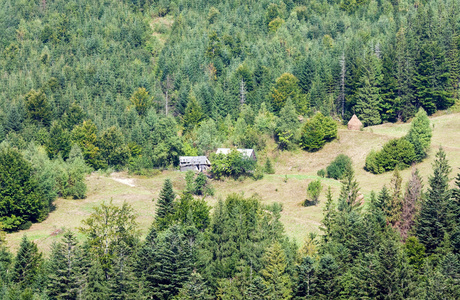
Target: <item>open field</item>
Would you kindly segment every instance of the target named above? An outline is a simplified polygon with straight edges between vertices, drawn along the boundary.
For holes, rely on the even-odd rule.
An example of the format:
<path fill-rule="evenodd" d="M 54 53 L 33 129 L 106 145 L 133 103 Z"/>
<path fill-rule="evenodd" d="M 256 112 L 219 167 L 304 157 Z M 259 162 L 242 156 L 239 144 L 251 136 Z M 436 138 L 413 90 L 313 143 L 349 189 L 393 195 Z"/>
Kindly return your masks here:
<path fill-rule="evenodd" d="M 372 190 L 380 190 L 384 184 L 389 182 L 392 174 L 373 175 L 363 170 L 366 155 L 372 149 L 378 149 L 391 138 L 403 136 L 409 130 L 409 124 L 385 124 L 367 128 L 363 131 L 352 132 L 343 128 L 339 130 L 339 139 L 327 145 L 318 153 L 308 153 L 303 151 L 287 152 L 269 151 L 268 155 L 273 159 L 276 171 L 275 175 L 266 175 L 263 180 L 257 181 L 247 179 L 241 182 L 230 179 L 223 181 L 212 181 L 216 191 L 216 196 L 206 198 L 211 207 L 221 198 L 225 198 L 229 193 L 243 193 L 247 196 L 258 194 L 264 203 L 280 202 L 283 206 L 282 219 L 287 234 L 301 244 L 309 232 L 319 232 L 320 225 L 327 186 L 331 186 L 334 197 L 338 196 L 340 189 L 340 182 L 322 177 L 323 189 L 318 207 L 304 207 L 300 205 L 306 196 L 306 187 L 310 181 L 317 179 L 316 172 L 326 167 L 340 152 L 352 157 L 357 178 L 364 196 L 368 197 Z M 157 198 L 165 178 L 171 178 L 175 190 L 179 191 L 185 188 L 185 174 L 177 171 L 164 171 L 159 175 L 149 178 L 130 176 L 125 173 L 118 173 L 106 176 L 95 172 L 87 178 L 88 196 L 85 200 L 75 200 L 59 199 L 55 202 L 56 208 L 43 223 L 33 225 L 29 230 L 6 235 L 8 244 L 14 252 L 17 248 L 24 233 L 36 242 L 42 251 L 48 252 L 53 241 L 61 238 L 63 228 L 75 229 L 81 225 L 81 221 L 89 216 L 93 208 L 103 202 L 112 200 L 116 205 L 125 201 L 132 205 L 138 215 L 138 222 L 144 236 L 154 218 L 155 204 L 152 200 Z M 422 163 L 417 165 L 426 185 L 428 176 L 431 172 L 431 164 L 438 147 L 442 145 L 453 168 L 452 178 L 460 171 L 460 113 L 440 116 L 431 118 L 433 129 L 432 147 L 428 158 Z M 410 169 L 401 171 L 404 182 L 409 178 Z M 264 163 L 266 153 L 259 153 L 259 162 Z"/>

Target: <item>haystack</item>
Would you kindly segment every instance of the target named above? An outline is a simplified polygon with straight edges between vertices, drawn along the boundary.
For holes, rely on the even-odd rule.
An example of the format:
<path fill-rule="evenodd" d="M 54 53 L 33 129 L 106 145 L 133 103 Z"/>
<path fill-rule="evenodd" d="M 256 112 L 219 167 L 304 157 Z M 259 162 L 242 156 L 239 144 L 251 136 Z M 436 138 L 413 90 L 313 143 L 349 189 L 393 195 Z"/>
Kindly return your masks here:
<path fill-rule="evenodd" d="M 354 114 L 350 120 L 349 119 L 348 126 L 348 130 L 357 130 L 359 131 L 363 125 L 360 120 L 359 120 L 355 114 Z"/>

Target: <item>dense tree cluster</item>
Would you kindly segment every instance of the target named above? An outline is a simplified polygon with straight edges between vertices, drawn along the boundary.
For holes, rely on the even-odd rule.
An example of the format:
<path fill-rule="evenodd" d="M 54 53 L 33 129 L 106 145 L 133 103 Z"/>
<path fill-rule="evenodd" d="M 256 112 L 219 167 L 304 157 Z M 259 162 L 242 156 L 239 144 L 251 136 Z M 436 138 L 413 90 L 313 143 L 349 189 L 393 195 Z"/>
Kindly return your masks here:
<path fill-rule="evenodd" d="M 108 1 L 104 0 L 44 1 L 28 2 L 1 0 L 0 25 L 3 30 L 0 36 L 0 138 L 23 151 L 31 141 L 46 147 L 49 157 L 67 159 L 73 143 L 81 148 L 86 163 L 93 168 L 127 168 L 141 174 L 147 169 L 178 165 L 178 155 L 208 154 L 224 143 L 238 147 L 264 149 L 267 139 L 274 138 L 280 149 L 303 148 L 311 152 L 321 148 L 321 132 L 312 128 L 317 112 L 347 121 L 354 112 L 366 126 L 388 121 L 409 120 L 421 106 L 430 115 L 440 109 L 447 109 L 459 98 L 459 24 L 460 6 L 455 0 L 419 1 L 324 1 L 267 0 L 243 2 L 236 0 L 214 1 L 170 0 Z M 414 145 L 418 161 L 423 155 L 423 145 L 408 137 Z M 305 117 L 305 124 L 301 124 L 299 116 Z"/>
<path fill-rule="evenodd" d="M 193 197 L 186 189 L 177 197 L 170 180 L 166 180 L 157 203 L 156 217 L 145 239 L 140 239 L 136 218 L 131 207 L 125 203 L 119 206 L 107 202 L 95 209 L 79 230 L 87 237 L 82 245 L 74 233 L 67 230 L 60 241 L 53 244 L 49 258 L 45 258 L 25 235 L 15 258 L 8 250 L 0 236 L 0 271 L 2 299 L 130 299 L 134 298 L 169 299 L 321 299 L 325 298 L 428 299 L 456 299 L 460 297 L 459 266 L 460 244 L 459 234 L 460 190 L 460 175 L 457 175 L 454 189 L 449 188 L 451 168 L 441 148 L 436 156 L 426 192 L 415 168 L 405 186 L 397 169 L 389 183 L 377 194 L 372 192 L 365 207 L 352 169 L 347 168 L 343 177 L 340 195 L 335 201 L 329 188 L 321 228 L 323 232 L 322 236 L 311 235 L 301 248 L 286 237 L 280 219 L 282 209 L 281 204 L 263 205 L 256 196 L 245 198 L 241 195 L 233 194 L 218 202 L 211 213 L 204 200 Z M 311 202 L 318 187 L 314 181 L 308 189 Z"/>
<path fill-rule="evenodd" d="M 411 127 L 407 135 L 399 139 L 394 139 L 384 144 L 383 148 L 381 150 L 377 151 L 372 150 L 366 158 L 365 165 L 365 169 L 375 174 L 378 174 L 393 170 L 397 168 L 403 169 L 409 167 L 412 163 L 421 161 L 427 156 L 427 152 L 430 147 L 432 134 L 429 120 L 425 111 L 421 107 L 419 111 L 415 116 L 411 123 Z"/>

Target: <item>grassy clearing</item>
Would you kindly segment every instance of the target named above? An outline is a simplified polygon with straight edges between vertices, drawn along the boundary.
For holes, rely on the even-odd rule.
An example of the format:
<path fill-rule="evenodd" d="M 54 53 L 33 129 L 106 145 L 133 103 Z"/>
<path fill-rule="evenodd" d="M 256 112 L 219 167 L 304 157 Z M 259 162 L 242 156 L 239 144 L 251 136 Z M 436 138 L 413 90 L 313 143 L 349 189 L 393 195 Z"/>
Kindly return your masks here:
<path fill-rule="evenodd" d="M 246 179 L 242 182 L 229 179 L 225 181 L 212 181 L 216 191 L 215 196 L 206 198 L 211 207 L 231 193 L 241 193 L 247 196 L 258 194 L 263 203 L 281 202 L 283 206 L 282 219 L 287 235 L 301 244 L 310 232 L 319 232 L 320 225 L 327 187 L 331 187 L 335 199 L 340 193 L 340 182 L 331 179 L 321 178 L 316 175 L 317 171 L 326 167 L 337 155 L 342 153 L 351 157 L 363 195 L 368 198 L 372 190 L 377 191 L 390 181 L 392 173 L 373 175 L 363 169 L 365 158 L 370 149 L 379 149 L 388 140 L 405 135 L 409 128 L 409 124 L 384 124 L 367 128 L 363 131 L 352 132 L 345 129 L 339 129 L 339 139 L 327 145 L 320 152 L 308 153 L 303 151 L 287 152 L 277 152 L 270 143 L 268 154 L 259 152 L 259 161 L 264 164 L 266 154 L 273 159 L 276 172 L 274 175 L 267 175 L 260 181 Z M 116 181 L 108 175 L 94 173 L 87 178 L 88 190 L 88 198 L 83 200 L 57 199 L 56 208 L 44 222 L 34 225 L 28 230 L 6 235 L 11 250 L 16 251 L 23 233 L 36 242 L 41 250 L 47 253 L 53 241 L 61 238 L 62 233 L 53 234 L 56 230 L 65 228 L 74 230 L 81 225 L 81 221 L 89 216 L 94 207 L 105 201 L 112 200 L 114 204 L 120 204 L 125 201 L 132 205 L 138 215 L 138 222 L 144 236 L 155 217 L 155 202 L 165 179 L 171 178 L 175 191 L 183 190 L 185 186 L 185 174 L 177 171 L 165 171 L 153 178 L 131 177 L 135 188 Z M 431 165 L 439 145 L 443 146 L 453 170 L 452 178 L 459 172 L 460 162 L 460 113 L 455 113 L 431 118 L 433 129 L 432 147 L 428 158 L 422 163 L 416 166 L 420 171 L 426 187 L 428 175 L 432 172 Z M 319 206 L 305 207 L 301 205 L 306 196 L 306 188 L 308 183 L 319 178 L 323 185 Z M 405 185 L 410 175 L 410 169 L 401 172 Z M 116 178 L 125 178 L 130 177 L 125 173 L 117 173 Z"/>

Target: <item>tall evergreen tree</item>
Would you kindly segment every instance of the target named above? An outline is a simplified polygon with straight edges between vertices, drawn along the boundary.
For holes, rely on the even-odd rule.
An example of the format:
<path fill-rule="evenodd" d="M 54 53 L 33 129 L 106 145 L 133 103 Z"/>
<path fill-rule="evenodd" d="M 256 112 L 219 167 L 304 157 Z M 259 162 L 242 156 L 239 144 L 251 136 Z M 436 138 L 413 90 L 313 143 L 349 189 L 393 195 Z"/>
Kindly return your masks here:
<path fill-rule="evenodd" d="M 399 173 L 398 169 L 395 169 L 393 176 L 390 183 L 390 202 L 386 205 L 387 215 L 387 222 L 393 227 L 400 223 L 401 216 L 403 203 L 402 194 L 402 179 Z"/>
<path fill-rule="evenodd" d="M 356 107 L 355 105 L 356 114 L 365 126 L 369 126 L 379 124 L 381 123 L 381 119 L 380 114 L 382 98 L 381 97 L 380 87 L 382 79 L 382 76 L 380 62 L 376 56 L 372 54 L 370 54 L 367 65 L 364 69 L 363 74 L 360 80 L 362 86 L 358 89 Z"/>
<path fill-rule="evenodd" d="M 175 213 L 174 204 L 173 202 L 176 196 L 175 192 L 174 194 L 172 183 L 170 179 L 166 179 L 157 201 L 157 205 L 155 221 L 159 230 L 165 229 L 171 224 L 172 218 Z"/>
<path fill-rule="evenodd" d="M 12 281 L 19 284 L 20 287 L 23 288 L 29 287 L 34 288 L 37 280 L 41 274 L 40 274 L 43 262 L 42 254 L 39 252 L 36 244 L 28 240 L 27 236 L 24 235 L 21 242 L 20 247 L 18 251 L 16 256 L 12 274 Z"/>
<path fill-rule="evenodd" d="M 84 275 L 86 273 L 85 266 L 85 262 L 81 248 L 78 245 L 75 236 L 71 231 L 67 231 L 64 235 L 62 241 L 58 243 L 54 243 L 52 247 L 50 259 L 48 263 L 48 294 L 52 297 L 59 299 L 77 299 L 81 293 L 86 279 Z"/>
<path fill-rule="evenodd" d="M 426 248 L 427 253 L 431 253 L 435 252 L 437 248 L 441 246 L 446 232 L 447 222 L 447 208 L 450 197 L 449 182 L 449 173 L 451 172 L 451 168 L 448 163 L 444 149 L 440 148 L 436 155 L 436 159 L 433 165 L 433 175 L 429 177 L 429 187 L 426 195 L 426 199 L 423 201 L 419 218 L 418 216 L 416 234 L 419 240 Z"/>
<path fill-rule="evenodd" d="M 271 247 L 267 249 L 264 258 L 264 268 L 260 272 L 263 279 L 264 285 L 267 287 L 268 293 L 267 297 L 273 299 L 290 299 L 292 296 L 291 282 L 289 276 L 286 272 L 286 260 L 284 252 L 281 247 L 280 242 L 275 242 Z"/>
<path fill-rule="evenodd" d="M 420 108 L 411 123 L 411 127 L 406 137 L 409 142 L 414 145 L 415 152 L 417 161 L 422 161 L 426 156 L 431 144 L 432 130 L 430 126 L 430 122 L 428 117 L 424 109 Z"/>
<path fill-rule="evenodd" d="M 307 257 L 302 258 L 301 263 L 296 267 L 297 275 L 297 281 L 294 286 L 295 290 L 294 289 L 295 294 L 294 294 L 296 298 L 300 298 L 307 299 L 312 297 L 315 293 L 316 282 L 316 278 L 315 269 L 316 271 L 315 261 L 309 256 L 305 256 Z"/>

